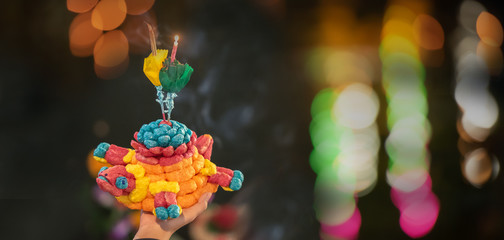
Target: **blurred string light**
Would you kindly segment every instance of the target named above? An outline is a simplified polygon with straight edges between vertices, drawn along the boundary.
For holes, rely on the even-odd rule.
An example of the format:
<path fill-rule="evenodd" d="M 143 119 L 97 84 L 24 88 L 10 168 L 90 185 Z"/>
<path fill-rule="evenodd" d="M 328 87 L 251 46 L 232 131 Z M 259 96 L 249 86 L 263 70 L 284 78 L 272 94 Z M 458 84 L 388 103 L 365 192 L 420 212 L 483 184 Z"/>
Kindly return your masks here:
<path fill-rule="evenodd" d="M 363 196 L 371 191 L 376 184 L 377 176 L 377 155 L 380 144 L 377 127 L 375 122 L 379 107 L 378 97 L 371 87 L 362 83 L 354 83 L 338 89 L 328 88 L 318 93 L 312 104 L 312 115 L 313 119 L 310 125 L 310 133 L 314 147 L 310 159 L 310 164 L 317 175 L 315 186 L 315 207 L 317 218 L 322 224 L 321 235 L 327 234 L 334 237 L 355 238 L 360 227 L 360 214 L 356 206 L 356 197 Z"/>
<path fill-rule="evenodd" d="M 361 215 L 357 205 L 357 198 L 367 194 L 376 186 L 377 176 L 377 163 L 380 141 L 376 119 L 379 109 L 379 100 L 372 86 L 375 77 L 378 60 L 375 47 L 379 42 L 380 21 L 374 16 L 357 17 L 351 6 L 342 2 L 323 0 L 320 5 L 317 16 L 319 21 L 312 36 L 318 42 L 318 46 L 310 52 L 307 63 L 307 67 L 314 80 L 313 84 L 318 88 L 325 88 L 318 93 L 313 100 L 311 110 L 312 120 L 309 130 L 314 148 L 310 156 L 310 165 L 317 176 L 314 193 L 314 207 L 317 219 L 321 224 L 320 239 L 357 239 L 361 223 Z"/>
<path fill-rule="evenodd" d="M 497 18 L 489 12 L 484 11 L 480 13 L 477 19 L 476 26 L 476 31 L 480 39 L 476 52 L 478 56 L 484 60 L 487 65 L 489 73 L 496 76 L 502 72 L 503 60 L 502 52 L 501 47 L 503 40 L 503 29 L 501 24 Z"/>
<path fill-rule="evenodd" d="M 338 83 L 346 82 L 338 88 L 328 88 L 321 91 L 314 98 L 311 109 L 312 119 L 310 126 L 310 134 L 314 148 L 310 156 L 310 166 L 318 174 L 315 185 L 315 209 L 317 218 L 321 223 L 321 237 L 325 239 L 338 238 L 353 239 L 357 237 L 361 222 L 360 212 L 356 206 L 356 197 L 363 196 L 370 192 L 376 184 L 377 176 L 377 155 L 380 144 L 377 126 L 375 122 L 379 109 L 379 101 L 376 94 L 369 84 L 372 77 L 361 71 L 353 75 L 355 79 L 342 80 L 346 75 L 340 75 L 336 76 L 332 73 L 330 64 L 325 64 L 326 77 Z M 346 51 L 335 50 L 333 54 L 329 54 L 326 60 L 329 63 L 343 62 L 344 59 L 360 59 L 362 56 Z M 356 65 L 351 67 L 347 71 L 357 69 Z M 345 63 L 351 66 L 351 62 Z"/>
<path fill-rule="evenodd" d="M 402 1 L 396 1 L 397 3 L 388 7 L 385 16 L 380 49 L 380 58 L 382 62 L 382 82 L 388 104 L 387 115 L 387 123 L 390 133 L 385 144 L 386 150 L 389 157 L 389 166 L 387 172 L 387 180 L 391 188 L 391 199 L 400 212 L 399 222 L 402 230 L 409 236 L 413 238 L 421 237 L 429 233 L 435 224 L 438 216 L 440 206 L 437 197 L 431 190 L 431 181 L 429 173 L 430 157 L 427 147 L 431 136 L 430 124 L 427 118 L 428 108 L 425 84 L 425 68 L 421 61 L 421 48 L 428 50 L 434 50 L 442 48 L 444 41 L 444 33 L 438 22 L 430 16 L 416 13 Z M 425 6 L 414 9 L 419 13 Z"/>
<path fill-rule="evenodd" d="M 149 9 L 154 5 L 154 0 L 71 0 L 67 0 L 67 9 L 78 14 L 71 23 L 69 30 L 69 44 L 72 55 L 79 57 L 84 57 L 93 56 L 95 73 L 102 79 L 108 79 L 115 78 L 124 73 L 128 66 L 130 52 L 139 53 L 145 53 L 149 51 L 148 33 L 144 23 L 147 22 L 156 27 L 156 22 L 154 13 Z"/>
<path fill-rule="evenodd" d="M 456 69 L 455 99 L 460 109 L 460 113 L 456 125 L 460 137 L 458 145 L 463 159 L 461 166 L 462 173 L 466 180 L 472 185 L 479 188 L 493 177 L 496 177 L 500 169 L 499 162 L 496 158 L 488 153 L 486 149 L 480 146 L 492 132 L 499 116 L 499 109 L 496 101 L 488 89 L 490 75 L 498 75 L 502 70 L 502 52 L 500 48 L 503 40 L 503 27 L 496 17 L 489 13 L 483 5 L 474 1 L 465 1 L 461 4 L 458 18 L 459 24 L 454 36 L 454 56 Z"/>

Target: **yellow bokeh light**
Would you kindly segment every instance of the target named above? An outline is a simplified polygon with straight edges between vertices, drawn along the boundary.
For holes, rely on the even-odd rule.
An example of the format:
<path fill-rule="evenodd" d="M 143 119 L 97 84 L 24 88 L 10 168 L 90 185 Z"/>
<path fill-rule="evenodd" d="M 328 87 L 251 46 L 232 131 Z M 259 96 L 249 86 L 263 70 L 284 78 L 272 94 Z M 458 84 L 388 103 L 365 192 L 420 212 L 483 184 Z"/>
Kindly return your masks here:
<path fill-rule="evenodd" d="M 405 54 L 412 56 L 417 59 L 419 59 L 419 53 L 417 48 L 415 44 L 411 41 L 401 36 L 393 34 L 392 34 L 385 36 L 383 40 L 382 41 L 380 51 L 380 57 L 383 59 L 387 57 L 390 54 L 399 52 Z"/>
<path fill-rule="evenodd" d="M 397 35 L 402 37 L 410 41 L 414 41 L 414 35 L 412 29 L 412 25 L 409 23 L 396 19 L 389 19 L 384 25 L 382 29 L 382 40 L 385 36 L 392 35 Z"/>

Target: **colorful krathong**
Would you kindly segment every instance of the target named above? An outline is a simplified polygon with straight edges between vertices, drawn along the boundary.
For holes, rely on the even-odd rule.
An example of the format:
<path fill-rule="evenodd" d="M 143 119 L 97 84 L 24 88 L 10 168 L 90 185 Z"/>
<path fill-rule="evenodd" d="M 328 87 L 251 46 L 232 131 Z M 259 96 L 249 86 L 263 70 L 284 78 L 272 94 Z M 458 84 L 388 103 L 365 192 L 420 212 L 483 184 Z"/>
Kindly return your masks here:
<path fill-rule="evenodd" d="M 178 43 L 175 42 L 172 55 L 168 58 L 168 50 L 157 50 L 153 38 L 154 34 L 151 34 L 152 54 L 144 60 L 144 73 L 157 90 L 158 101 L 161 106 L 163 118 L 143 125 L 138 132 L 134 132 L 134 140 L 130 141 L 133 149 L 125 148 L 103 142 L 98 145 L 93 154 L 95 160 L 112 165 L 111 167 L 103 167 L 99 172 L 96 181 L 100 189 L 113 195 L 120 203 L 131 209 L 141 209 L 152 213 L 162 220 L 179 217 L 184 208 L 192 207 L 197 202 L 201 195 L 207 192 L 215 193 L 220 185 L 225 191 L 235 191 L 241 188 L 244 177 L 241 171 L 218 167 L 210 161 L 212 150 L 213 140 L 211 136 L 206 134 L 199 137 L 182 123 L 170 119 L 171 112 L 174 107 L 173 99 L 176 95 L 188 82 L 193 70 L 188 64 L 182 64 L 174 58 Z M 150 33 L 154 32 L 149 25 Z"/>

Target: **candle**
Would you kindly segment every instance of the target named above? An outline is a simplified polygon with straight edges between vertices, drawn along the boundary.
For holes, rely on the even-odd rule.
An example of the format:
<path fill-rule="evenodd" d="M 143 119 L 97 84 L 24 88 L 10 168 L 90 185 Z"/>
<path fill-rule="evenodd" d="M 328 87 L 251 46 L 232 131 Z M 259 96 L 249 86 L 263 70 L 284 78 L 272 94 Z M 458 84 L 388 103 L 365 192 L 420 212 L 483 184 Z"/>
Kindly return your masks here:
<path fill-rule="evenodd" d="M 171 58 L 171 62 L 169 63 L 173 63 L 175 59 L 176 54 L 178 45 L 178 41 L 179 37 L 177 34 L 175 37 L 175 39 L 172 51 Z"/>

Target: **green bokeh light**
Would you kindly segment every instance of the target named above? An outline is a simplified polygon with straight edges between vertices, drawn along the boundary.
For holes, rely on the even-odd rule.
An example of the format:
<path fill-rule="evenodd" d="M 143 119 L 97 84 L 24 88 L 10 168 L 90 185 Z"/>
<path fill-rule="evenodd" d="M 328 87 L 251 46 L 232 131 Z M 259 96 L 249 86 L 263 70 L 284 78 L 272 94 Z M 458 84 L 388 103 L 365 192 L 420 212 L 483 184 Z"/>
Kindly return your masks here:
<path fill-rule="evenodd" d="M 314 118 L 320 113 L 324 111 L 330 111 L 333 107 L 334 104 L 337 97 L 337 93 L 334 89 L 330 88 L 326 88 L 326 89 L 321 90 L 314 98 L 312 102 L 311 109 L 311 114 L 312 118 Z"/>

